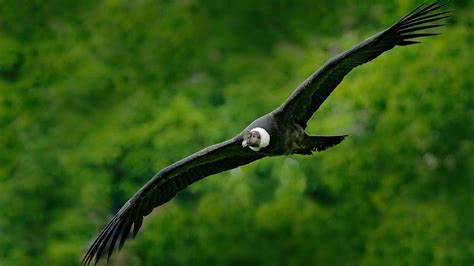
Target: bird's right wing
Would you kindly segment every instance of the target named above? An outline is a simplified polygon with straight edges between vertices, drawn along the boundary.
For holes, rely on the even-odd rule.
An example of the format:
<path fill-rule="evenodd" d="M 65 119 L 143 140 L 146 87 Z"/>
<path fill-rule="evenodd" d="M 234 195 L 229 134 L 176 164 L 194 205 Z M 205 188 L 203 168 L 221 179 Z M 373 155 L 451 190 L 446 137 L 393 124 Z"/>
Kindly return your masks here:
<path fill-rule="evenodd" d="M 121 248 L 128 236 L 133 224 L 133 236 L 136 235 L 143 222 L 143 217 L 147 215 L 156 207 L 165 203 L 174 197 L 176 193 L 182 190 L 191 184 L 205 177 L 244 165 L 264 157 L 251 150 L 242 147 L 242 134 L 233 139 L 211 146 L 196 153 L 161 170 L 137 192 L 133 195 L 101 231 L 86 254 L 83 260 L 83 264 L 97 263 L 102 256 L 107 255 L 108 260 L 118 244 L 118 248 Z"/>
<path fill-rule="evenodd" d="M 273 112 L 287 121 L 299 124 L 306 129 L 307 122 L 313 114 L 348 73 L 354 68 L 360 65 L 368 62 L 396 46 L 405 46 L 420 43 L 411 39 L 415 38 L 436 35 L 435 33 L 422 32 L 425 30 L 443 26 L 446 24 L 432 24 L 432 23 L 448 17 L 450 11 L 438 12 L 434 12 L 447 4 L 443 4 L 438 1 L 423 8 L 424 5 L 421 5 L 387 29 L 373 36 L 357 45 L 351 49 L 333 58 L 303 82 L 290 96 L 281 106 Z"/>

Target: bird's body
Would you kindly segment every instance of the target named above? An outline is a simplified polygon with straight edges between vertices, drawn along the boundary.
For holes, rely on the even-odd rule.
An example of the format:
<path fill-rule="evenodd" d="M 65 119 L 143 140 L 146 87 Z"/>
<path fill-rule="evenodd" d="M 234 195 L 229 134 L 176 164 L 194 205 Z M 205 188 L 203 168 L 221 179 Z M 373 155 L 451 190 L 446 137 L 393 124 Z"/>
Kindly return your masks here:
<path fill-rule="evenodd" d="M 297 148 L 301 146 L 304 136 L 304 129 L 298 127 L 293 123 L 283 124 L 281 119 L 276 114 L 272 112 L 257 119 L 247 126 L 241 134 L 243 136 L 245 133 L 250 131 L 255 128 L 263 128 L 270 136 L 270 142 L 268 146 L 263 148 L 256 152 L 265 156 L 275 156 L 292 154 Z"/>
<path fill-rule="evenodd" d="M 237 136 L 238 139 L 244 136 L 246 132 L 248 132 L 255 128 L 263 128 L 270 136 L 270 144 L 266 147 L 256 151 L 256 153 L 265 156 L 277 156 L 294 154 L 309 155 L 314 151 L 319 151 L 341 142 L 346 135 L 336 136 L 309 136 L 301 125 L 292 121 L 287 121 L 281 113 L 278 110 L 267 114 L 257 119 L 247 126 L 242 133 Z M 338 142 L 331 145 L 328 143 L 322 143 L 317 141 L 318 139 L 333 140 L 333 142 Z M 317 144 L 323 145 L 320 148 L 316 147 Z"/>
<path fill-rule="evenodd" d="M 241 132 L 229 140 L 213 145 L 191 155 L 161 170 L 130 198 L 101 231 L 87 252 L 83 260 L 84 264 L 96 263 L 105 253 L 109 259 L 116 247 L 121 248 L 132 230 L 134 237 L 142 225 L 144 216 L 148 215 L 154 208 L 167 202 L 179 192 L 191 184 L 207 176 L 238 167 L 266 157 L 294 154 L 309 155 L 316 151 L 321 151 L 338 144 L 344 139 L 347 135 L 325 136 L 311 136 L 305 132 L 308 120 L 349 72 L 357 66 L 369 62 L 385 52 L 396 46 L 405 46 L 418 43 L 413 38 L 437 35 L 432 33 L 420 32 L 424 30 L 444 26 L 444 24 L 430 24 L 434 22 L 446 18 L 449 11 L 433 13 L 445 5 L 436 2 L 425 7 L 421 5 L 406 16 L 387 29 L 371 37 L 343 53 L 331 59 L 303 82 L 288 98 L 284 103 L 273 111 L 257 119 L 250 124 Z"/>

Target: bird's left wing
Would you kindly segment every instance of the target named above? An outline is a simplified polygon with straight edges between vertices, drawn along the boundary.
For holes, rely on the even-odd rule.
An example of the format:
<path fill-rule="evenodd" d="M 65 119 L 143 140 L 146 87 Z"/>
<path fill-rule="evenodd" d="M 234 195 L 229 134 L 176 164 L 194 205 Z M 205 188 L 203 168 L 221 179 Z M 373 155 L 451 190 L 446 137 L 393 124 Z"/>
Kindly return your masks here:
<path fill-rule="evenodd" d="M 346 75 L 354 68 L 360 65 L 368 62 L 396 46 L 405 46 L 420 43 L 411 39 L 415 38 L 436 35 L 435 33 L 423 32 L 425 30 L 443 26 L 446 24 L 432 24 L 432 23 L 448 17 L 450 11 L 438 12 L 439 9 L 448 3 L 443 4 L 438 1 L 425 7 L 421 5 L 387 29 L 373 36 L 357 45 L 351 49 L 335 57 L 330 60 L 302 83 L 279 108 L 277 108 L 274 112 L 286 120 L 300 124 L 304 129 L 309 119 Z"/>
<path fill-rule="evenodd" d="M 191 184 L 207 176 L 238 167 L 249 163 L 264 157 L 256 153 L 249 149 L 244 149 L 241 144 L 243 135 L 239 135 L 234 138 L 224 142 L 211 146 L 200 151 L 161 170 L 137 192 L 126 203 L 101 231 L 87 252 L 83 260 L 83 264 L 88 265 L 93 262 L 95 265 L 100 258 L 107 255 L 108 260 L 116 247 L 121 248 L 128 236 L 133 225 L 133 236 L 135 236 L 142 225 L 143 217 L 147 215 L 156 207 L 165 203 L 174 197 L 176 193 L 182 190 Z"/>

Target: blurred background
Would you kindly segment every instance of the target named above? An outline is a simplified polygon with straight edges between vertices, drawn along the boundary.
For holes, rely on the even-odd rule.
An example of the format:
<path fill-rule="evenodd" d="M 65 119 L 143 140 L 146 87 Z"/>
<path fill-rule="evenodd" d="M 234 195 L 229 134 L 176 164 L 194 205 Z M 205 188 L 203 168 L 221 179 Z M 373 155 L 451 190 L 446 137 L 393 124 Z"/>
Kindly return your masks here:
<path fill-rule="evenodd" d="M 0 7 L 0 265 L 77 265 L 100 229 L 131 195 L 160 169 L 202 148 L 234 136 L 250 122 L 281 104 L 295 87 L 328 59 L 390 25 L 422 2 L 417 0 L 352 1 L 348 0 L 314 1 L 195 0 L 165 1 L 140 0 L 72 1 L 2 0 Z M 446 9 L 455 10 L 441 36 L 426 38 L 421 45 L 395 48 L 371 63 L 352 71 L 310 121 L 308 131 L 313 134 L 350 134 L 341 145 L 313 156 L 294 156 L 265 159 L 244 167 L 207 178 L 195 184 L 149 216 L 136 239 L 127 243 L 109 265 L 471 265 L 474 261 L 474 89 L 474 2 L 453 0 Z"/>

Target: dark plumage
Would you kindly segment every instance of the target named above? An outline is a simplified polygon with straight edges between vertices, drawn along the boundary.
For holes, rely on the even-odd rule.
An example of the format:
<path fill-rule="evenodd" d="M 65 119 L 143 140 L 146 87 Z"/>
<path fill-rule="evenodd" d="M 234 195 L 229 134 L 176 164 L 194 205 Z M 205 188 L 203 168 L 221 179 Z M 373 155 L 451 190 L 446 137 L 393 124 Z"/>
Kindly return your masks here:
<path fill-rule="evenodd" d="M 116 248 L 121 248 L 130 233 L 135 236 L 142 225 L 143 217 L 147 215 L 156 207 L 164 204 L 189 185 L 207 176 L 238 167 L 252 162 L 267 156 L 274 156 L 290 154 L 311 154 L 315 151 L 321 151 L 338 144 L 344 139 L 345 135 L 335 136 L 310 136 L 305 133 L 306 123 L 335 88 L 352 69 L 373 59 L 396 46 L 405 46 L 419 43 L 414 38 L 436 35 L 424 31 L 446 25 L 431 23 L 447 18 L 449 11 L 437 12 L 444 5 L 438 1 L 427 6 L 421 5 L 387 29 L 371 37 L 345 52 L 331 59 L 301 84 L 280 107 L 254 121 L 238 135 L 227 141 L 208 147 L 161 170 L 137 192 L 133 195 L 101 231 L 85 255 L 83 264 L 97 263 L 100 258 L 106 255 L 108 259 Z"/>

